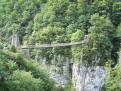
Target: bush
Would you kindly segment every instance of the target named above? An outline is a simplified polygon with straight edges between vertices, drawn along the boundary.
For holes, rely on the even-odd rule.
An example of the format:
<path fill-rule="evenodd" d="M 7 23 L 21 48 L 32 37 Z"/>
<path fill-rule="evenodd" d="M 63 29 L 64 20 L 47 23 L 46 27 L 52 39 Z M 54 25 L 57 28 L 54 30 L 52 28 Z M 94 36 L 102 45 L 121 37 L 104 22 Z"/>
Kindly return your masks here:
<path fill-rule="evenodd" d="M 53 81 L 50 80 L 48 75 L 45 69 L 43 69 L 40 64 L 34 61 L 29 60 L 29 61 L 23 58 L 23 57 L 22 53 L 21 53 L 17 51 L 12 52 L 8 50 L 1 50 L 0 53 L 0 91 L 56 91 L 53 89 L 55 89 Z"/>

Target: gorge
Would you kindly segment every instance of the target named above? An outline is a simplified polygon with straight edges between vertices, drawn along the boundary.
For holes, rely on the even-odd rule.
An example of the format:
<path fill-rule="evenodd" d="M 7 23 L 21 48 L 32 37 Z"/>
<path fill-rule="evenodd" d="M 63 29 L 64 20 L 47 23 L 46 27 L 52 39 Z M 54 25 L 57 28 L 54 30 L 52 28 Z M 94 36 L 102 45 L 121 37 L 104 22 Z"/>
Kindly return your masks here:
<path fill-rule="evenodd" d="M 120 47 L 121 39 L 121 0 L 0 0 L 0 91 L 121 91 L 121 85 L 120 87 L 121 79 L 121 72 L 120 68 L 121 60 L 121 45 Z"/>

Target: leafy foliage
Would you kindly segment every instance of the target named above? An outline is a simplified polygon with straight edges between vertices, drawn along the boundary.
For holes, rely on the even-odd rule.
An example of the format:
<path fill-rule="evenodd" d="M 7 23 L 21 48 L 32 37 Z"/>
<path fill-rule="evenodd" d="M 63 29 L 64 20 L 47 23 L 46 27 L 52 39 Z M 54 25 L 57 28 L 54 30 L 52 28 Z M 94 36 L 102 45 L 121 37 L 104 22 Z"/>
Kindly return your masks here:
<path fill-rule="evenodd" d="M 111 68 L 109 64 L 108 64 L 107 68 L 108 74 L 109 78 L 108 76 L 106 83 L 105 84 L 105 91 L 121 91 L 120 85 L 121 79 L 121 73 L 120 66 L 119 65 L 115 65 L 115 67 Z"/>
<path fill-rule="evenodd" d="M 1 50 L 0 53 L 0 90 L 3 91 L 32 91 L 36 90 L 34 91 L 53 91 L 54 88 L 53 83 L 54 85 L 53 81 L 50 80 L 45 70 L 41 68 L 41 66 L 37 63 L 34 61 L 28 61 L 23 58 L 21 53 L 17 52 L 11 52 L 7 50 Z"/>
<path fill-rule="evenodd" d="M 78 59 L 80 59 L 82 54 L 81 53 L 82 49 L 80 45 L 74 45 L 72 48 L 72 55 L 74 59 L 72 60 L 79 62 L 80 60 Z M 72 42 L 77 42 L 81 40 L 83 40 L 84 34 L 81 30 L 76 31 L 78 32 L 73 33 L 71 38 Z"/>
<path fill-rule="evenodd" d="M 46 58 L 49 64 L 54 55 L 72 58 L 74 63 L 79 63 L 81 60 L 87 66 L 99 65 L 103 66 L 107 60 L 111 59 L 117 63 L 118 56 L 117 52 L 118 52 L 120 48 L 121 36 L 121 0 L 0 0 L 0 37 L 4 37 L 7 39 L 15 32 L 19 33 L 21 45 L 22 44 L 26 45 L 31 44 L 47 44 L 58 43 L 79 42 L 85 39 L 86 35 L 88 40 L 85 44 L 79 45 L 75 45 L 71 47 L 65 47 L 45 48 L 37 50 L 31 50 L 31 55 L 33 59 L 36 54 Z M 29 89 L 28 86 L 29 83 L 38 91 L 38 88 L 41 88 L 41 90 L 50 91 L 53 83 L 50 81 L 47 75 L 37 63 L 32 61 L 26 62 L 22 56 L 21 52 L 15 49 L 14 47 L 9 50 L 3 50 L 2 42 L 0 42 L 0 76 L 1 74 L 0 81 L 0 88 L 2 85 L 1 91 L 9 91 L 9 87 L 12 91 L 12 89 L 26 91 L 31 90 L 30 91 L 34 89 Z M 21 77 L 23 73 L 25 77 L 28 77 L 28 80 Z M 25 81 L 25 87 L 23 87 L 22 81 L 26 80 Z M 9 81 L 12 85 L 12 86 L 5 81 Z M 116 87 L 116 89 L 110 91 L 118 91 Z M 19 82 L 22 85 L 18 86 Z M 20 89 L 20 87 L 21 86 L 24 88 Z M 38 85 L 36 87 L 34 83 Z M 112 85 L 111 83 L 108 87 Z M 19 75 L 18 77 L 15 75 Z M 17 89 L 14 88 L 18 87 Z"/>

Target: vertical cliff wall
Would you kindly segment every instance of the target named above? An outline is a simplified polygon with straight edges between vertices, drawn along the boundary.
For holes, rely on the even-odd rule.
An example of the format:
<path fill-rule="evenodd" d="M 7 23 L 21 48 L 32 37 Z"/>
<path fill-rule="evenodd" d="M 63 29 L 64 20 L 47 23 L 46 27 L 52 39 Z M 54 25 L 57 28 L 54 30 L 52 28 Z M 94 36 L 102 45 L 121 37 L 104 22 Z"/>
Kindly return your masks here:
<path fill-rule="evenodd" d="M 75 64 L 73 66 L 73 74 L 72 72 L 73 75 L 72 80 L 73 78 L 74 86 L 76 91 L 101 91 L 102 87 L 104 83 L 104 80 L 103 80 L 106 76 L 106 72 L 103 67 L 97 66 L 93 68 L 91 67 L 87 68 L 84 66 L 79 66 Z"/>

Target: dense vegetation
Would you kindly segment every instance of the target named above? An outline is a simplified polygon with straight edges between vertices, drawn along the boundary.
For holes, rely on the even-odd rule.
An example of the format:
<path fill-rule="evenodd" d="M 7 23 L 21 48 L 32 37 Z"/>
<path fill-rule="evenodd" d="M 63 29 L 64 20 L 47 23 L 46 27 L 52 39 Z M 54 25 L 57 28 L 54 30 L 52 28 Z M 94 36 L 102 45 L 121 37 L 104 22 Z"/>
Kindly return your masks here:
<path fill-rule="evenodd" d="M 22 53 L 18 50 L 17 50 L 13 47 L 10 49 L 0 49 L 0 91 L 53 91 L 55 89 L 53 81 L 50 80 L 48 75 L 44 69 L 39 65 L 41 64 L 39 64 L 34 61 L 24 59 Z"/>
<path fill-rule="evenodd" d="M 111 68 L 111 66 L 109 64 L 105 67 L 107 67 L 108 75 L 108 79 L 106 80 L 109 80 L 105 82 L 104 91 L 121 91 L 120 84 L 121 86 L 120 81 L 121 83 L 121 74 L 120 65 L 116 65 L 115 67 Z"/>
<path fill-rule="evenodd" d="M 110 66 L 113 67 L 116 71 L 118 66 L 114 67 L 117 63 L 118 59 L 118 52 L 120 48 L 121 28 L 121 0 L 0 0 L 0 32 L 2 37 L 8 38 L 15 32 L 19 34 L 21 42 L 21 44 L 27 44 L 46 43 L 50 44 L 51 43 L 77 42 L 84 40 L 86 35 L 88 40 L 85 44 L 71 47 L 57 48 L 47 48 L 39 50 L 31 50 L 33 54 L 32 55 L 33 59 L 37 52 L 37 54 L 47 58 L 48 61 L 52 59 L 54 55 L 60 55 L 66 57 L 73 58 L 75 64 L 80 62 L 81 56 L 79 55 L 83 55 L 82 59 L 84 64 L 87 66 L 92 66 L 99 65 L 104 66 L 107 61 L 111 59 L 114 64 Z M 18 61 L 18 59 L 13 59 L 14 53 L 6 52 L 2 49 L 0 56 L 2 59 L 0 59 L 1 70 L 3 71 L 0 75 L 6 75 L 3 77 L 7 77 L 8 81 L 3 84 L 1 84 L 3 87 L 2 89 L 7 85 L 10 78 L 11 85 L 6 87 L 11 87 L 10 90 L 15 89 L 14 85 L 20 89 L 17 84 L 15 85 L 14 81 L 19 80 L 21 85 L 24 86 L 21 82 L 23 80 L 22 75 L 23 73 L 25 78 L 29 77 L 25 80 L 26 88 L 30 82 L 33 86 L 32 88 L 37 90 L 30 90 L 34 91 L 38 91 L 41 87 L 41 89 L 45 89 L 42 84 L 48 83 L 47 87 L 50 88 L 50 84 L 43 79 L 39 79 L 42 74 L 32 70 L 37 70 L 35 63 L 28 62 L 26 65 L 25 61 L 18 55 L 17 57 L 22 61 Z M 112 84 L 110 80 L 105 91 L 120 91 L 119 88 L 111 89 L 109 88 L 114 82 L 114 85 L 118 86 L 116 80 L 115 82 L 115 78 Z M 6 69 L 6 64 L 10 70 L 4 73 L 3 69 Z M 115 73 L 112 68 L 111 74 L 115 75 L 120 73 Z M 34 84 L 40 85 L 37 88 Z M 1 57 L 4 53 L 5 58 Z M 37 74 L 33 74 L 34 71 Z M 29 87 L 25 89 L 30 89 Z M 23 89 L 19 91 L 24 91 Z M 47 89 L 43 91 L 48 91 Z M 6 54 L 10 53 L 12 54 Z"/>
<path fill-rule="evenodd" d="M 84 35 L 88 35 L 88 36 L 90 43 L 86 43 L 88 44 L 82 48 L 80 48 L 80 53 L 81 52 L 86 56 L 90 56 L 91 54 L 91 60 L 85 59 L 86 57 L 83 59 L 90 62 L 96 56 L 102 60 L 100 60 L 103 64 L 104 59 L 106 60 L 111 58 L 115 61 L 117 61 L 117 56 L 116 52 L 117 52 L 119 47 L 118 42 L 120 35 L 120 27 L 121 13 L 120 15 L 121 4 L 120 0 L 85 0 L 53 0 L 17 0 L 19 1 L 13 0 L 8 1 L 6 0 L 2 0 L 0 4 L 0 31 L 2 32 L 2 36 L 7 37 L 12 36 L 10 35 L 14 32 L 20 33 L 19 34 L 21 41 L 21 43 L 27 44 L 44 43 L 52 43 L 63 42 L 80 41 L 84 39 Z M 46 57 L 49 59 L 52 57 L 52 54 L 58 55 L 62 55 L 72 57 L 78 56 L 78 52 L 75 50 L 70 51 L 70 50 L 69 46 L 68 48 L 61 48 L 61 51 L 56 48 L 57 49 L 46 49 L 40 50 L 40 54 Z M 80 47 L 78 46 L 77 46 L 73 48 Z M 83 53 L 81 50 L 84 50 Z M 118 33 L 118 35 L 115 34 Z"/>

